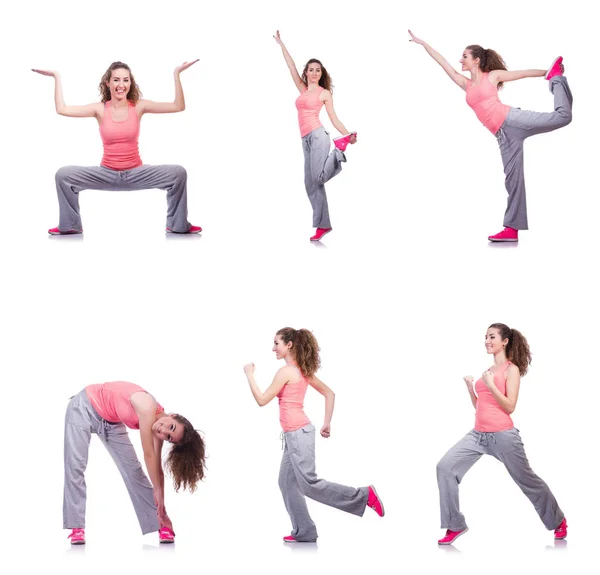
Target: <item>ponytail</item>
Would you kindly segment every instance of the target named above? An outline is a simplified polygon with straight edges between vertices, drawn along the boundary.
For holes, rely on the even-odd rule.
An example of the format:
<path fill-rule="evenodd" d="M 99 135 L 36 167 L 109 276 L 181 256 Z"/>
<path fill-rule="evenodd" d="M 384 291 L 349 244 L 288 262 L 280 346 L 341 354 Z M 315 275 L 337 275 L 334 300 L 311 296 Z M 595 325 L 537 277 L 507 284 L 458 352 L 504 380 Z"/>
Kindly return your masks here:
<path fill-rule="evenodd" d="M 320 367 L 321 363 L 319 354 L 320 350 L 318 343 L 312 332 L 306 329 L 297 330 L 287 327 L 279 330 L 276 335 L 281 336 L 286 344 L 292 341 L 292 352 L 300 370 L 305 377 L 310 377 L 316 373 Z"/>
<path fill-rule="evenodd" d="M 479 67 L 482 72 L 487 73 L 496 70 L 507 70 L 507 67 L 502 57 L 495 51 L 491 49 L 485 49 L 478 45 L 469 45 L 466 49 L 471 51 L 473 59 L 479 58 L 480 62 Z M 502 88 L 504 83 L 500 82 L 498 85 L 498 89 Z"/>
<path fill-rule="evenodd" d="M 529 345 L 525 337 L 518 330 L 510 328 L 504 324 L 500 323 L 496 323 L 489 326 L 489 328 L 499 329 L 501 338 L 510 340 L 506 346 L 505 351 L 508 360 L 518 367 L 521 376 L 525 375 L 532 360 L 532 355 L 530 351 Z"/>

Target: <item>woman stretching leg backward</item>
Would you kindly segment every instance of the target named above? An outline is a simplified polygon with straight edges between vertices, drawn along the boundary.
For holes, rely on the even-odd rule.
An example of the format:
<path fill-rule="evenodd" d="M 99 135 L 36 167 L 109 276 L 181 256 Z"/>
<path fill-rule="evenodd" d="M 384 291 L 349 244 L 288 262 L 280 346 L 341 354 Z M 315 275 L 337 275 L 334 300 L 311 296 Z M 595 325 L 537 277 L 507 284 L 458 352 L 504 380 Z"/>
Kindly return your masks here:
<path fill-rule="evenodd" d="M 466 100 L 481 122 L 495 135 L 499 145 L 505 172 L 505 186 L 508 193 L 508 203 L 504 218 L 504 230 L 487 238 L 494 242 L 518 242 L 518 230 L 528 230 L 523 152 L 524 140 L 533 135 L 552 131 L 565 126 L 571 122 L 573 100 L 567 80 L 563 73 L 562 57 L 557 58 L 548 70 L 530 70 L 508 71 L 502 58 L 494 50 L 484 49 L 478 45 L 467 46 L 460 60 L 463 71 L 469 72 L 470 79 L 456 71 L 443 57 L 424 41 L 416 37 L 409 31 L 412 42 L 422 45 L 428 53 L 444 70 L 459 87 L 466 91 Z M 498 90 L 506 82 L 529 77 L 545 77 L 554 96 L 554 111 L 549 113 L 532 112 L 510 107 L 501 103 L 498 97 Z"/>
<path fill-rule="evenodd" d="M 342 162 L 346 161 L 345 151 L 348 144 L 356 143 L 356 132 L 349 133 L 334 112 L 331 77 L 318 59 L 312 59 L 307 62 L 300 77 L 293 60 L 280 37 L 279 30 L 274 37 L 281 47 L 283 55 L 290 71 L 295 85 L 301 94 L 296 101 L 305 161 L 305 186 L 313 211 L 313 225 L 318 230 L 309 240 L 318 241 L 332 230 L 324 184 L 339 173 L 342 168 Z M 332 124 L 344 136 L 334 139 L 335 148 L 330 154 L 330 141 L 329 134 L 320 123 L 319 114 L 324 104 Z"/>

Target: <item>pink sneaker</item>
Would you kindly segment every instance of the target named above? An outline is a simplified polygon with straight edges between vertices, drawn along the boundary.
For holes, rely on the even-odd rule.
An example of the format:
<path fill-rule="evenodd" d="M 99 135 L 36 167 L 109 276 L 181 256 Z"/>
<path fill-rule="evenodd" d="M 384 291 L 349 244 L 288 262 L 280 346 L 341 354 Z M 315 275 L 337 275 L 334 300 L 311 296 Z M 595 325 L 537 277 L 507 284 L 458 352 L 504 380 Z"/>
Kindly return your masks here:
<path fill-rule="evenodd" d="M 369 485 L 369 492 L 368 497 L 367 506 L 371 508 L 382 518 L 385 514 L 384 507 L 374 487 Z"/>
<path fill-rule="evenodd" d="M 562 65 L 563 58 L 564 57 L 560 56 L 555 59 L 547 73 L 545 77 L 546 80 L 549 80 L 555 76 L 562 75 L 564 71 L 564 67 Z"/>
<path fill-rule="evenodd" d="M 329 229 L 323 228 L 317 228 L 315 235 L 310 238 L 310 241 L 319 241 L 328 233 L 332 231 L 332 228 L 327 228 Z"/>
<path fill-rule="evenodd" d="M 562 540 L 566 538 L 567 536 L 567 527 L 568 527 L 567 523 L 566 518 L 564 518 L 560 525 L 556 528 L 554 532 L 556 541 L 557 540 Z"/>
<path fill-rule="evenodd" d="M 56 227 L 48 230 L 48 234 L 53 235 L 65 235 L 82 234 L 84 230 L 76 230 L 60 231 L 58 227 Z"/>
<path fill-rule="evenodd" d="M 518 230 L 509 227 L 505 227 L 505 229 L 497 234 L 488 237 L 488 240 L 492 242 L 518 242 Z"/>
<path fill-rule="evenodd" d="M 166 227 L 166 232 L 169 233 L 190 234 L 197 234 L 202 232 L 202 227 L 198 226 L 191 225 L 188 231 L 186 232 L 174 232 L 170 229 Z"/>
<path fill-rule="evenodd" d="M 452 531 L 449 529 L 447 529 L 446 534 L 442 539 L 438 540 L 438 545 L 449 545 L 453 543 L 459 537 L 468 531 L 468 527 L 461 531 Z"/>
<path fill-rule="evenodd" d="M 167 544 L 174 543 L 174 539 L 175 535 L 171 529 L 167 527 L 161 527 L 159 534 L 159 544 Z"/>
<path fill-rule="evenodd" d="M 71 539 L 71 545 L 81 545 L 85 544 L 85 533 L 84 529 L 78 528 L 74 528 L 69 536 L 67 537 Z"/>
<path fill-rule="evenodd" d="M 335 147 L 341 151 L 345 151 L 347 147 L 350 142 L 352 136 L 357 136 L 357 132 L 351 132 L 351 133 L 345 136 L 334 138 L 333 142 L 334 142 Z"/>
<path fill-rule="evenodd" d="M 290 534 L 289 536 L 285 536 L 283 537 L 283 541 L 289 543 L 294 543 L 298 541 L 292 536 Z"/>

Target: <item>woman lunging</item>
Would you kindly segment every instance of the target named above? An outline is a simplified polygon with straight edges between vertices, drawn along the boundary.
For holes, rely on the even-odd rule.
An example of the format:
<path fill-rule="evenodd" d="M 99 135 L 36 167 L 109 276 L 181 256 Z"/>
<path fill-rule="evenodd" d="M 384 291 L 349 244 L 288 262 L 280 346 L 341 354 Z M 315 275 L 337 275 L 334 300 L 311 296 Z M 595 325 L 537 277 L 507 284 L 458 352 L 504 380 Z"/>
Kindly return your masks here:
<path fill-rule="evenodd" d="M 531 360 L 529 346 L 524 336 L 519 331 L 497 322 L 488 328 L 485 340 L 487 353 L 494 355 L 494 363 L 473 386 L 473 376 L 464 377 L 471 401 L 476 411 L 474 429 L 447 452 L 437 465 L 437 477 L 440 496 L 441 527 L 447 530 L 445 536 L 437 542 L 442 545 L 451 544 L 468 530 L 463 514 L 459 511 L 459 485 L 467 471 L 485 454 L 491 455 L 503 463 L 513 479 L 534 506 L 546 528 L 554 531 L 555 539 L 564 539 L 567 535 L 567 522 L 547 484 L 534 473 L 529 464 L 519 432 L 515 427 L 510 416 L 516 408 L 521 378 L 526 373 Z"/>

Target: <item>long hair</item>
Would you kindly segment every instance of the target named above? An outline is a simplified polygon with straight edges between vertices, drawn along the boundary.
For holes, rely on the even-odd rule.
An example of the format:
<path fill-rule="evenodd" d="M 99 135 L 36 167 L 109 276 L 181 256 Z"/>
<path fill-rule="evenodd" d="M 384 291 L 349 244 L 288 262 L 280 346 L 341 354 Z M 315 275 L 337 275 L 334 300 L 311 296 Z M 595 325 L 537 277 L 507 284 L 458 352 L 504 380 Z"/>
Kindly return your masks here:
<path fill-rule="evenodd" d="M 169 471 L 172 476 L 176 493 L 180 488 L 187 489 L 192 493 L 196 490 L 198 481 L 199 482 L 204 478 L 205 462 L 205 445 L 203 439 L 186 418 L 176 413 L 171 416 L 183 426 L 184 432 L 181 441 L 173 445 L 167 457 L 165 466 Z"/>
<path fill-rule="evenodd" d="M 277 335 L 281 337 L 286 344 L 292 341 L 292 352 L 300 370 L 305 377 L 310 377 L 316 373 L 320 366 L 321 362 L 319 354 L 320 350 L 318 343 L 312 332 L 306 329 L 295 330 L 295 329 L 288 327 L 278 330 Z"/>
<path fill-rule="evenodd" d="M 507 325 L 500 323 L 494 323 L 488 328 L 494 328 L 499 330 L 501 338 L 510 340 L 506 346 L 505 351 L 508 360 L 517 366 L 522 377 L 527 373 L 528 367 L 531 363 L 532 359 L 532 355 L 530 351 L 529 345 L 526 339 L 518 330 L 509 328 Z"/>
<path fill-rule="evenodd" d="M 304 83 L 308 85 L 307 75 L 306 75 L 309 65 L 313 63 L 317 63 L 321 68 L 322 74 L 319 80 L 319 86 L 331 92 L 333 91 L 333 86 L 331 77 L 321 62 L 317 59 L 310 59 L 306 64 L 303 71 L 301 76 Z"/>
<path fill-rule="evenodd" d="M 495 51 L 491 49 L 485 49 L 479 45 L 469 45 L 466 49 L 471 51 L 473 59 L 479 58 L 480 62 L 479 67 L 483 73 L 487 73 L 496 70 L 507 70 L 507 67 L 502 57 Z M 498 82 L 498 90 L 503 87 L 504 82 Z"/>
<path fill-rule="evenodd" d="M 103 75 L 99 85 L 99 89 L 101 97 L 101 102 L 104 103 L 111 99 L 110 90 L 107 84 L 110 80 L 113 71 L 120 68 L 125 69 L 128 71 L 130 79 L 130 88 L 126 98 L 135 105 L 142 95 L 141 91 L 134 78 L 128 65 L 122 62 L 117 61 L 112 63 Z"/>

